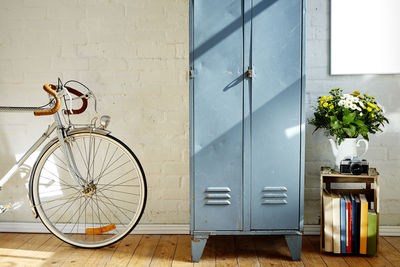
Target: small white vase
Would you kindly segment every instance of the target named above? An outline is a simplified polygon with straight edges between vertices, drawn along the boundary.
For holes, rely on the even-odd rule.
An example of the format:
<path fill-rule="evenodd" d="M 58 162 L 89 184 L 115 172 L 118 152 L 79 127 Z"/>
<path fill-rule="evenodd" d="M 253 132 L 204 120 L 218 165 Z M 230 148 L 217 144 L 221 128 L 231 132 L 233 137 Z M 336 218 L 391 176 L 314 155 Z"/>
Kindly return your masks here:
<path fill-rule="evenodd" d="M 340 146 L 334 139 L 329 139 L 332 149 L 332 151 L 335 157 L 335 169 L 338 170 L 340 169 L 340 161 L 347 157 L 357 157 L 361 158 L 367 152 L 368 148 L 368 141 L 364 139 L 361 139 L 357 140 L 357 138 L 346 138 L 341 142 Z M 357 147 L 359 147 L 361 142 L 365 142 L 365 152 L 359 155 L 357 153 Z"/>

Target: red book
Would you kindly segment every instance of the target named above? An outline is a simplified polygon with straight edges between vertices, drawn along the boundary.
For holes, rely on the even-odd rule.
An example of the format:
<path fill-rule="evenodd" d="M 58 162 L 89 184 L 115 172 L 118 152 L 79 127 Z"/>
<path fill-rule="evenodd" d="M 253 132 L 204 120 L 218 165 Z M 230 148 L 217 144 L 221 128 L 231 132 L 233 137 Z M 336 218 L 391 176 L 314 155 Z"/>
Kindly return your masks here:
<path fill-rule="evenodd" d="M 351 225 L 352 225 L 352 204 L 350 199 L 347 195 L 346 198 L 346 217 L 348 220 L 348 222 L 346 226 L 348 227 L 348 231 L 346 231 L 347 236 L 346 237 L 346 253 L 351 253 L 351 243 L 352 229 Z"/>

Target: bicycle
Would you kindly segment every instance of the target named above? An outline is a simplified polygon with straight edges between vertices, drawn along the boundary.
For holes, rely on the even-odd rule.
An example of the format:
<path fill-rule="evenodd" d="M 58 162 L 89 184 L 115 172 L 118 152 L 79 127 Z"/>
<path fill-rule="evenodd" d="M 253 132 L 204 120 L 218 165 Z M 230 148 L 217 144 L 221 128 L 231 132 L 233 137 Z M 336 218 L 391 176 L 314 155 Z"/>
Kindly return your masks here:
<path fill-rule="evenodd" d="M 97 111 L 97 99 L 89 88 L 80 82 L 71 80 L 64 83 L 58 78 L 58 85 L 46 84 L 42 88 L 49 94 L 50 102 L 44 106 L 36 107 L 0 107 L 0 112 L 33 112 L 37 116 L 53 115 L 54 121 L 43 134 L 0 181 L 0 190 L 31 154 L 39 148 L 52 133 L 56 131 L 57 136 L 50 140 L 42 149 L 31 171 L 29 183 L 29 200 L 34 217 L 39 218 L 49 231 L 64 242 L 81 248 L 98 248 L 110 245 L 122 239 L 132 231 L 140 220 L 146 204 L 147 188 L 144 171 L 137 157 L 128 146 L 118 139 L 112 136 L 107 128 L 111 119 L 108 115 L 92 119 L 89 124 L 80 125 L 71 123 L 70 116 L 83 113 L 87 108 L 89 99 L 94 99 L 94 106 Z M 76 83 L 84 87 L 88 92 L 83 93 L 67 85 L 71 83 Z M 72 101 L 82 101 L 82 106 L 78 109 L 72 109 Z M 3 204 L 0 208 L 0 213 L 9 210 L 10 206 Z"/>

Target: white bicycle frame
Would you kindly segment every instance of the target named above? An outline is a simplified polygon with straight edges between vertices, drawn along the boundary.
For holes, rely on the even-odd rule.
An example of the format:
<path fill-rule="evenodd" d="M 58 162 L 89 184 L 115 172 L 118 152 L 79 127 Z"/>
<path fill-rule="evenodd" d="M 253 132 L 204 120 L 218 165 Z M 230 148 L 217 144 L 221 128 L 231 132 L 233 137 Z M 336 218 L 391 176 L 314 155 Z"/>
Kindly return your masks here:
<path fill-rule="evenodd" d="M 61 120 L 60 114 L 60 110 L 53 114 L 54 121 L 36 142 L 25 153 L 18 161 L 0 180 L 0 189 L 12 178 L 15 173 L 25 162 L 33 152 L 35 152 L 54 131 L 57 130 L 57 137 L 60 142 L 67 162 L 68 168 L 70 174 L 79 185 L 84 189 L 87 184 L 87 182 L 82 176 L 79 172 L 72 154 L 70 145 L 65 140 L 66 136 L 66 130 Z M 34 112 L 32 111 L 43 109 L 38 107 L 5 107 L 0 107 L 0 112 Z M 61 98 L 70 93 L 64 88 L 57 93 L 57 97 Z"/>

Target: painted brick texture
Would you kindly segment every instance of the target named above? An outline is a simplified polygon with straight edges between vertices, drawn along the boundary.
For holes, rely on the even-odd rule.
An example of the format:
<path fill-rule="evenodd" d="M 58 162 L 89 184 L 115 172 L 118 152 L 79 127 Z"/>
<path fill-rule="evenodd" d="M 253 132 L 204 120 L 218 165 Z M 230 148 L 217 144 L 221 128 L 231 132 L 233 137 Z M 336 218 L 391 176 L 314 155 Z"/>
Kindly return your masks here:
<path fill-rule="evenodd" d="M 44 83 L 56 83 L 58 76 L 65 80 L 76 79 L 85 83 L 94 91 L 99 101 L 99 113 L 111 115 L 111 133 L 125 142 L 137 154 L 143 165 L 148 181 L 148 201 L 142 223 L 188 223 L 190 215 L 189 206 L 189 89 L 187 76 L 189 51 L 189 25 L 188 0 L 127 1 L 77 0 L 38 1 L 22 0 L 4 0 L 0 7 L 0 105 L 40 105 L 46 103 L 47 97 L 41 88 Z M 30 114 L 20 114 L 0 113 L 0 173 L 5 174 L 15 161 L 16 157 L 25 151 L 45 129 L 51 118 L 35 118 Z M 0 201 L 9 201 L 20 204 L 19 208 L 1 217 L 1 221 L 33 221 L 26 194 L 30 167 L 34 161 L 33 157 L 0 194 Z"/>
<path fill-rule="evenodd" d="M 110 0 L 3 0 L 0 9 L 0 105 L 34 105 L 44 103 L 47 99 L 40 89 L 43 83 L 56 81 L 57 76 L 63 79 L 77 79 L 88 84 L 98 96 L 100 113 L 110 114 L 112 118 L 111 127 L 113 134 L 123 140 L 135 151 L 142 162 L 148 179 L 149 197 L 142 223 L 189 223 L 189 119 L 188 58 L 189 36 L 188 0 L 151 0 L 144 1 Z M 308 119 L 312 116 L 312 108 L 318 96 L 326 93 L 332 88 L 340 87 L 349 92 L 358 89 L 376 96 L 384 106 L 391 121 L 385 132 L 371 137 L 370 149 L 366 157 L 381 172 L 381 213 L 380 224 L 385 225 L 400 225 L 400 204 L 397 190 L 400 186 L 400 110 L 399 75 L 329 76 L 329 0 L 307 0 L 306 39 L 306 106 Z M 48 124 L 49 118 L 34 118 L 29 114 L 0 114 L 0 174 L 5 173 L 19 155 L 25 151 Z M 319 216 L 319 170 L 321 165 L 332 165 L 333 158 L 327 138 L 321 133 L 312 134 L 313 128 L 306 126 L 306 137 L 305 224 L 317 224 Z M 33 221 L 26 197 L 29 168 L 33 161 L 33 157 L 0 194 L 0 201 L 8 200 L 21 204 L 18 209 L 1 217 L 1 221 Z"/>

